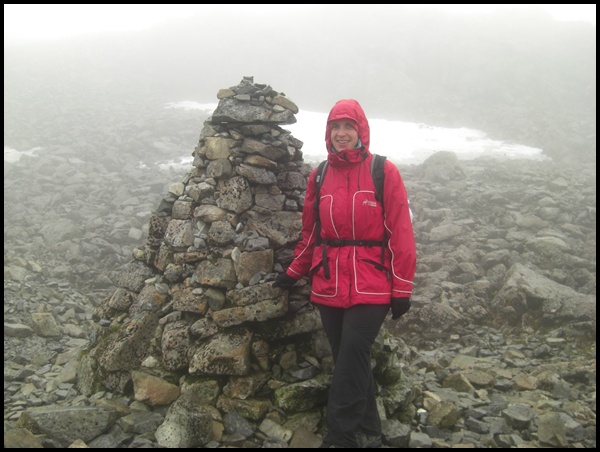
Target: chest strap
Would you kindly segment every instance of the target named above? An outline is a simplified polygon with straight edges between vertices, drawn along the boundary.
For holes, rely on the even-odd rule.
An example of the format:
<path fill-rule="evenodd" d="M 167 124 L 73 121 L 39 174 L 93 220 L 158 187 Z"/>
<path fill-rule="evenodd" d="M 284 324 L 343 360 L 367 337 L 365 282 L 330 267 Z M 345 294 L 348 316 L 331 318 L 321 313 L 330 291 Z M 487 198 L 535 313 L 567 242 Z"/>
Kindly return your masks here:
<path fill-rule="evenodd" d="M 381 246 L 383 241 L 377 240 L 354 240 L 332 239 L 323 239 L 320 244 L 333 247 L 356 246 L 365 246 L 363 247 Z"/>

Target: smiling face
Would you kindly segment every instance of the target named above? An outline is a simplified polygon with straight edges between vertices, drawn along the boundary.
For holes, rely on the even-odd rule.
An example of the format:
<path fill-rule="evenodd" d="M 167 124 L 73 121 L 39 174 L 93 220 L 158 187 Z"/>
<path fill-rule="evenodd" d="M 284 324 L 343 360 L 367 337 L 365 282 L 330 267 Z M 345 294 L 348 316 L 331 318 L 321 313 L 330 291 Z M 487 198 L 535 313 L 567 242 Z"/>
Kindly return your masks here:
<path fill-rule="evenodd" d="M 359 140 L 358 132 L 355 128 L 355 126 L 351 121 L 345 120 L 332 121 L 330 126 L 331 128 L 331 144 L 338 153 L 343 149 L 355 148 Z"/>

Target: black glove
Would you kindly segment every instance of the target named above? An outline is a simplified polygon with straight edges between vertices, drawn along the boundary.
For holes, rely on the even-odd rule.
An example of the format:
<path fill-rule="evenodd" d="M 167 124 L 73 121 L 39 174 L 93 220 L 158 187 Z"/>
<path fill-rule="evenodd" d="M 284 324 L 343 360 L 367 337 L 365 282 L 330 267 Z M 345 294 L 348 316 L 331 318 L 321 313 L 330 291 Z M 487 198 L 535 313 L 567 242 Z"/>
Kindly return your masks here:
<path fill-rule="evenodd" d="M 279 274 L 274 282 L 273 281 L 272 287 L 280 287 L 285 289 L 289 289 L 293 287 L 294 285 L 298 280 L 288 275 L 288 274 L 284 272 L 280 274 Z"/>
<path fill-rule="evenodd" d="M 399 318 L 407 312 L 408 312 L 411 306 L 411 298 L 391 298 L 392 319 L 395 320 Z"/>

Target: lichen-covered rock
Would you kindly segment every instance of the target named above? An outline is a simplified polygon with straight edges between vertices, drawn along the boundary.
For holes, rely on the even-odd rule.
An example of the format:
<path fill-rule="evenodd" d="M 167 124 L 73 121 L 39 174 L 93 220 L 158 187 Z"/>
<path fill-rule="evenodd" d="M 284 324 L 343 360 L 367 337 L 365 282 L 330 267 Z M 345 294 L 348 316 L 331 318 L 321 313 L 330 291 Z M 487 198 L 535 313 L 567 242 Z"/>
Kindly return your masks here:
<path fill-rule="evenodd" d="M 155 433 L 156 440 L 161 447 L 172 448 L 198 448 L 209 442 L 211 438 L 212 426 L 213 419 L 209 411 L 202 407 L 195 405 L 186 398 L 182 398 L 170 406 L 164 421 L 158 428 Z"/>
<path fill-rule="evenodd" d="M 25 428 L 35 434 L 42 435 L 47 434 L 59 441 L 62 446 L 66 448 L 77 439 L 88 441 L 96 437 L 108 429 L 119 416 L 117 410 L 106 407 L 70 407 L 50 406 L 30 409 L 23 412 L 17 423 L 17 427 Z"/>

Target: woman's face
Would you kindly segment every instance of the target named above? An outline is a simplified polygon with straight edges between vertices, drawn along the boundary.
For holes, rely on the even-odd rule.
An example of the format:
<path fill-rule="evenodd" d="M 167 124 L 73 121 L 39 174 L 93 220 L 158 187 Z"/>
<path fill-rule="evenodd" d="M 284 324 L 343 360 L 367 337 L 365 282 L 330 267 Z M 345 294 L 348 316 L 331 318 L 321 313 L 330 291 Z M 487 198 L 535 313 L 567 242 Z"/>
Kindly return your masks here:
<path fill-rule="evenodd" d="M 358 131 L 353 126 L 352 122 L 345 120 L 338 120 L 331 123 L 331 130 L 330 134 L 331 142 L 335 150 L 339 152 L 343 149 L 355 148 L 359 140 Z"/>

